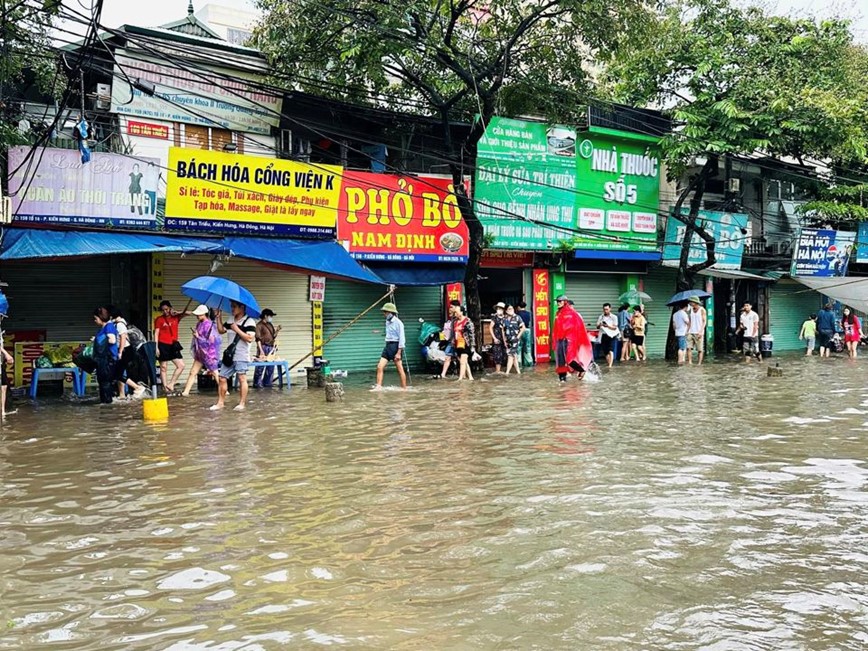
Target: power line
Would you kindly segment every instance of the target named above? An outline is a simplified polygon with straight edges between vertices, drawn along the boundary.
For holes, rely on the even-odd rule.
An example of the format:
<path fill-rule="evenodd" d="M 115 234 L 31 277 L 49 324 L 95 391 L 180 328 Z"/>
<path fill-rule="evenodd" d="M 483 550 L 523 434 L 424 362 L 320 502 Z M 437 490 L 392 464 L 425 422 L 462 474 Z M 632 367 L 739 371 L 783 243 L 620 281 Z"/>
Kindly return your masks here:
<path fill-rule="evenodd" d="M 499 212 L 503 212 L 509 217 L 532 224 L 536 226 L 547 228 L 553 230 L 559 230 L 579 235 L 592 237 L 598 239 L 606 239 L 607 235 L 599 233 L 595 231 L 590 231 L 582 229 L 569 228 L 558 225 L 531 219 L 519 214 L 513 213 L 500 207 L 501 206 L 488 205 L 490 207 Z M 631 238 L 619 236 L 608 236 L 611 239 L 620 242 L 629 242 Z M 204 115 L 200 112 L 200 116 L 217 124 L 222 127 L 223 125 L 216 120 L 213 116 Z M 161 55 L 166 59 L 173 63 L 179 64 L 182 69 L 185 69 L 189 72 L 193 72 L 169 57 Z M 189 110 L 189 107 L 178 105 L 183 109 L 189 112 L 196 113 Z M 266 148 L 276 151 L 273 147 L 269 147 L 263 143 L 258 143 Z M 647 240 L 634 240 L 638 243 L 647 244 Z M 656 206 L 655 205 L 655 211 L 658 216 L 662 216 L 666 214 L 658 211 L 656 211 Z M 481 202 L 477 201 L 477 205 L 486 205 Z M 320 134 L 324 137 L 328 137 L 324 134 Z M 560 190 L 564 190 L 561 188 L 554 188 Z M 256 141 L 248 137 L 248 139 Z M 503 175 L 507 177 L 511 175 Z M 161 98 L 167 101 L 166 98 Z M 233 93 L 237 94 L 234 90 Z M 204 79 L 204 75 L 201 75 Z"/>

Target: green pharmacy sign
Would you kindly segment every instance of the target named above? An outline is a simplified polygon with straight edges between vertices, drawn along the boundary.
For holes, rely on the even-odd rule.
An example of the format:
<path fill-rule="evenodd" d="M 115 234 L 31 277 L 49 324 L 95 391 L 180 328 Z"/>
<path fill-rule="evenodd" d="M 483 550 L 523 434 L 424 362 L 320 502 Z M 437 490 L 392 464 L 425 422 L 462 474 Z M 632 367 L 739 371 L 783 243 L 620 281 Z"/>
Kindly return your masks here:
<path fill-rule="evenodd" d="M 577 136 L 575 130 L 568 127 L 494 117 L 479 144 L 474 192 L 477 213 L 487 232 L 494 237 L 492 248 L 545 251 L 565 244 L 578 249 L 652 251 L 656 249 L 660 170 L 658 154 L 652 149 L 657 139 L 630 133 L 601 129 Z"/>
<path fill-rule="evenodd" d="M 660 171 L 659 156 L 653 148 L 655 139 L 621 132 L 607 131 L 586 133 L 579 143 L 577 160 L 576 227 L 579 232 L 569 243 L 577 249 L 616 250 L 625 251 L 654 251 L 657 247 Z"/>

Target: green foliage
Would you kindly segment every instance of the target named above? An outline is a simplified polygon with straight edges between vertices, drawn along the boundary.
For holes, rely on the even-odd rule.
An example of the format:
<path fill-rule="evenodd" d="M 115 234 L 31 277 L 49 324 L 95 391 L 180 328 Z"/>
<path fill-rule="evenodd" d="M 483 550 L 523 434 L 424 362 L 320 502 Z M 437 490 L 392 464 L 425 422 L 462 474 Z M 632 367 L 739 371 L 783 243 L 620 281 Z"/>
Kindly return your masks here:
<path fill-rule="evenodd" d="M 829 222 L 839 225 L 853 224 L 852 222 L 868 221 L 868 184 L 862 183 L 856 185 L 836 186 L 822 189 L 815 200 L 810 201 L 799 207 L 800 214 L 817 222 Z"/>
<path fill-rule="evenodd" d="M 3 104 L 0 125 L 0 146 L 5 147 L 21 143 L 21 137 L 13 125 L 18 121 L 13 109 L 14 103 L 22 98 L 25 91 L 32 87 L 42 93 L 55 94 L 57 81 L 56 75 L 57 67 L 55 59 L 51 54 L 53 50 L 50 37 L 52 23 L 61 5 L 53 0 L 16 0 L 3 3 L 0 9 L 0 43 L 3 52 L 0 58 L 0 85 Z"/>
<path fill-rule="evenodd" d="M 293 79 L 300 89 L 349 101 L 405 108 L 410 105 L 420 112 L 441 115 L 445 109 L 452 119 L 470 120 L 476 113 L 488 117 L 495 112 L 512 115 L 534 113 L 564 120 L 577 117 L 583 109 L 575 97 L 586 94 L 590 84 L 587 68 L 596 51 L 607 51 L 620 42 L 626 26 L 647 19 L 646 0 L 545 0 L 529 3 L 522 0 L 401 0 L 256 0 L 265 17 L 255 33 L 255 44 L 268 55 L 280 77 Z"/>
<path fill-rule="evenodd" d="M 671 172 L 679 175 L 694 156 L 710 153 L 751 154 L 758 150 L 773 156 L 810 157 L 829 160 L 864 161 L 868 152 L 868 118 L 864 75 L 868 71 L 863 52 L 854 44 L 847 22 L 839 20 L 820 21 L 773 16 L 758 8 L 740 9 L 726 0 L 681 0 L 668 6 L 643 41 L 632 41 L 615 55 L 606 72 L 606 86 L 615 98 L 623 101 L 667 107 L 676 122 L 676 131 L 662 143 Z"/>

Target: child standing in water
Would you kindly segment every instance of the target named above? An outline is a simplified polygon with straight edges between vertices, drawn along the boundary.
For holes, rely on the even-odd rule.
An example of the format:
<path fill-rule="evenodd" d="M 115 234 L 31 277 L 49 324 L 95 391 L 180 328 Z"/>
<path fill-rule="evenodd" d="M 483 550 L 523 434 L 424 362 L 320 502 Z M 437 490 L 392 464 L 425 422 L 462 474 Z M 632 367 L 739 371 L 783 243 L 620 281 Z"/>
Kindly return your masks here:
<path fill-rule="evenodd" d="M 806 341 L 806 356 L 811 356 L 813 353 L 816 341 L 817 327 L 817 315 L 812 313 L 802 325 L 799 338 L 802 340 Z"/>

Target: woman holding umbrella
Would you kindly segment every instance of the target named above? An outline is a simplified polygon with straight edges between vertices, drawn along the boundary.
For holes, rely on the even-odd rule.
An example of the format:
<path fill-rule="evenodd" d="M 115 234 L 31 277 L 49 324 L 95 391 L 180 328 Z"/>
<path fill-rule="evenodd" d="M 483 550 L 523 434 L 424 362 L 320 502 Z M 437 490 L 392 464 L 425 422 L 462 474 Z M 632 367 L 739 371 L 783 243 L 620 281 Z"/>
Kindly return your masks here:
<path fill-rule="evenodd" d="M 239 377 L 240 401 L 234 410 L 239 411 L 245 410 L 248 392 L 247 372 L 250 361 L 250 346 L 255 340 L 255 318 L 261 314 L 261 310 L 255 298 L 247 289 L 228 279 L 210 276 L 202 276 L 193 279 L 184 284 L 181 289 L 186 296 L 216 310 L 216 320 L 217 330 L 220 335 L 230 332 L 234 334 L 234 338 L 224 351 L 219 368 L 218 402 L 209 409 L 220 410 L 224 408 L 229 379 L 235 375 Z M 228 305 L 232 313 L 232 321 L 224 322 L 222 310 Z"/>
<path fill-rule="evenodd" d="M 218 366 L 221 338 L 214 323 L 208 317 L 208 308 L 204 305 L 200 305 L 192 312 L 198 320 L 196 327 L 191 329 L 193 336 L 193 343 L 191 347 L 193 358 L 193 364 L 182 395 L 188 397 L 193 385 L 202 367 L 206 369 L 207 373 L 214 377 L 215 383 L 219 384 Z"/>

